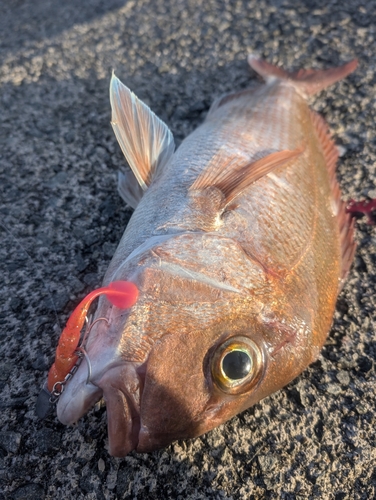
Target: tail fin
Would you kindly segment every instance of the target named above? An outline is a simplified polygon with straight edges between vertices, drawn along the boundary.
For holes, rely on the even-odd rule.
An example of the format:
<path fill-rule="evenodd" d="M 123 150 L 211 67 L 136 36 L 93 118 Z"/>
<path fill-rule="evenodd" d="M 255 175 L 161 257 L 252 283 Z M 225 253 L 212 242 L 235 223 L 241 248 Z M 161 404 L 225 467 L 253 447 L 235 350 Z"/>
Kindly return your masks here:
<path fill-rule="evenodd" d="M 358 64 L 357 58 L 341 66 L 324 70 L 316 70 L 312 69 L 304 70 L 300 70 L 296 72 L 288 72 L 263 60 L 258 58 L 251 54 L 248 57 L 248 62 L 251 67 L 255 71 L 266 80 L 277 79 L 288 80 L 296 84 L 296 87 L 308 96 L 316 94 L 327 87 L 342 79 L 355 70 Z"/>

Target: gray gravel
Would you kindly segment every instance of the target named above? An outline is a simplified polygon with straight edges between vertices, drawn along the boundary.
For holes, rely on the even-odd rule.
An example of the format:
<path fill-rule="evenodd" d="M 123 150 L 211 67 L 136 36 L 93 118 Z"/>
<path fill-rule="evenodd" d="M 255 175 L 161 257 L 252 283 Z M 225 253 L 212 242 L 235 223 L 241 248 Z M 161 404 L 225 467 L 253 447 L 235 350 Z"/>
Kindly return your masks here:
<path fill-rule="evenodd" d="M 360 220 L 357 233 L 358 249 L 353 269 L 339 300 L 332 332 L 319 360 L 293 383 L 211 433 L 192 441 L 178 442 L 158 452 L 113 459 L 107 453 L 105 408 L 96 408 L 74 428 L 65 428 L 52 416 L 42 423 L 34 413 L 35 400 L 53 357 L 60 330 L 76 303 L 100 282 L 131 213 L 116 194 L 116 172 L 124 162 L 111 129 L 108 87 L 112 68 L 171 128 L 178 143 L 201 122 L 214 98 L 224 92 L 246 87 L 255 76 L 247 67 L 246 54 L 254 51 L 286 68 L 325 67 L 359 57 L 360 69 L 345 81 L 322 93 L 312 105 L 327 118 L 343 153 L 338 170 L 344 197 L 359 199 L 376 192 L 375 96 L 376 92 L 376 9 L 373 1 L 211 0 L 64 1 L 52 0 L 2 1 L 0 7 L 0 80 L 1 84 L 0 143 L 0 260 L 2 283 L 0 294 L 1 339 L 0 374 L 0 499 L 252 499 L 271 498 L 294 499 L 376 499 L 376 417 L 375 336 L 376 230 Z"/>

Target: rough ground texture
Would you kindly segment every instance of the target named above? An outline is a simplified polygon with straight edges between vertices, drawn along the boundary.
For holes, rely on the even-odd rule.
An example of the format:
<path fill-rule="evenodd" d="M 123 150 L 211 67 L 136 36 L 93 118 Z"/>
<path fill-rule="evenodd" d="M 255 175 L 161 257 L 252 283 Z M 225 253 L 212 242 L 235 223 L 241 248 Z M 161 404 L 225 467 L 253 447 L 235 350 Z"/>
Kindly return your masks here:
<path fill-rule="evenodd" d="M 271 498 L 294 499 L 376 499 L 376 379 L 375 296 L 376 274 L 376 230 L 360 220 L 357 231 L 358 251 L 347 283 L 340 297 L 331 334 L 320 358 L 293 383 L 211 433 L 192 441 L 178 442 L 159 452 L 116 459 L 108 456 L 105 408 L 94 409 L 74 428 L 65 428 L 53 416 L 42 422 L 34 414 L 35 401 L 53 357 L 61 326 L 80 299 L 99 284 L 131 213 L 116 193 L 116 171 L 125 163 L 111 129 L 108 90 L 111 68 L 171 127 L 178 143 L 201 122 L 214 98 L 227 91 L 245 88 L 255 75 L 247 68 L 246 56 L 251 50 L 287 68 L 326 67 L 358 57 L 361 65 L 356 73 L 318 96 L 312 105 L 327 118 L 343 154 L 337 170 L 345 198 L 376 197 L 375 95 L 376 91 L 376 9 L 373 1 L 294 0 L 166 0 L 108 1 L 2 0 L 0 8 L 0 152 L 0 264 L 1 268 L 0 447 L 0 499 L 250 499 Z"/>

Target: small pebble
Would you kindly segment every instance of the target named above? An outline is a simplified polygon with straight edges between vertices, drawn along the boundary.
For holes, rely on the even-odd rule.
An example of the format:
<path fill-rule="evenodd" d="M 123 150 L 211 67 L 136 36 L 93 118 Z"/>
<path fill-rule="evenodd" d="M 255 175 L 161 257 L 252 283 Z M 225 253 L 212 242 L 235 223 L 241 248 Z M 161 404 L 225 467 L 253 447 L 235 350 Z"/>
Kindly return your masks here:
<path fill-rule="evenodd" d="M 104 472 L 105 468 L 105 463 L 103 459 L 101 457 L 98 461 L 98 469 L 100 472 Z"/>
<path fill-rule="evenodd" d="M 348 386 L 350 382 L 350 377 L 348 372 L 343 370 L 340 370 L 336 375 L 337 380 L 344 386 Z"/>
<path fill-rule="evenodd" d="M 329 384 L 328 384 L 326 388 L 326 391 L 331 394 L 336 395 L 340 394 L 342 391 L 342 389 L 339 384 L 333 383 Z"/>
<path fill-rule="evenodd" d="M 368 409 L 361 403 L 356 406 L 356 410 L 359 415 L 363 415 L 367 413 Z"/>
<path fill-rule="evenodd" d="M 262 470 L 265 472 L 269 472 L 274 469 L 274 465 L 275 466 L 277 462 L 277 458 L 273 455 L 272 454 L 269 454 L 265 455 L 261 455 L 258 457 L 258 461 Z"/>

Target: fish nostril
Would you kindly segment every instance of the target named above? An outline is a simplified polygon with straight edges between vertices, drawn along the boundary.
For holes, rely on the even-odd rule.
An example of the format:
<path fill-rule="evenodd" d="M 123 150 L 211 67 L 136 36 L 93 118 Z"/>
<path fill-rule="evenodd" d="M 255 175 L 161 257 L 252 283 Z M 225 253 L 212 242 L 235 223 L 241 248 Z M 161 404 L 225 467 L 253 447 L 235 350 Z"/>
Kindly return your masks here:
<path fill-rule="evenodd" d="M 210 414 L 214 413 L 218 410 L 218 406 L 216 405 L 209 405 L 205 410 L 205 414 Z"/>

